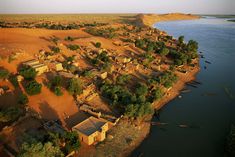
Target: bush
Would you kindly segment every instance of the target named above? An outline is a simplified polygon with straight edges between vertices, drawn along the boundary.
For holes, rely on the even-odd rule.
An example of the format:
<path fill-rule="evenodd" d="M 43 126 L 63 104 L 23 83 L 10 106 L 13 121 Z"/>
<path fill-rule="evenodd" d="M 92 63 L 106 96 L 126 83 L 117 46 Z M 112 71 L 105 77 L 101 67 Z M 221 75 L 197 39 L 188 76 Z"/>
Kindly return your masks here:
<path fill-rule="evenodd" d="M 27 93 L 30 95 L 35 95 L 41 93 L 41 91 L 42 85 L 34 80 L 32 81 L 31 81 L 27 83 L 26 84 L 25 88 Z"/>
<path fill-rule="evenodd" d="M 100 42 L 96 42 L 95 45 L 96 48 L 100 48 L 101 47 L 101 43 Z"/>
<path fill-rule="evenodd" d="M 70 79 L 68 88 L 68 92 L 73 95 L 80 95 L 81 94 L 83 90 L 82 89 L 82 81 L 81 83 L 80 79 L 76 78 L 71 78 L 73 79 Z"/>
<path fill-rule="evenodd" d="M 26 95 L 22 93 L 22 94 L 19 95 L 18 99 L 18 103 L 24 105 L 28 103 L 29 101 L 27 95 Z"/>
<path fill-rule="evenodd" d="M 32 68 L 27 66 L 23 66 L 20 70 L 19 72 L 21 76 L 22 75 L 26 80 L 31 80 L 35 79 L 35 78 L 37 74 L 37 71 L 36 73 L 35 69 Z"/>
<path fill-rule="evenodd" d="M 5 69 L 0 69 L 0 79 L 7 79 L 9 76 L 9 71 Z"/>
<path fill-rule="evenodd" d="M 74 38 L 70 36 L 66 36 L 68 37 L 64 38 L 65 41 L 74 41 Z"/>
<path fill-rule="evenodd" d="M 55 53 L 59 53 L 60 52 L 60 48 L 55 46 L 52 46 L 51 49 L 52 52 Z"/>

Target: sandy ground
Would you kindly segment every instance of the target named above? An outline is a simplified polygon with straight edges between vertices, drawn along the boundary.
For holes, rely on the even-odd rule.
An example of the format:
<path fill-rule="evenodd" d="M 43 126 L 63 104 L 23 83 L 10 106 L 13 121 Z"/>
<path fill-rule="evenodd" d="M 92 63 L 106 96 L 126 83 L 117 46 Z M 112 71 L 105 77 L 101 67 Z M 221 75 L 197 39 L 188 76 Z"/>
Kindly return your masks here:
<path fill-rule="evenodd" d="M 198 19 L 201 17 L 189 14 L 173 13 L 170 14 L 141 14 L 137 16 L 137 21 L 139 25 L 149 26 L 152 27 L 152 25 L 158 22 L 164 21 L 168 21 L 183 20 L 189 20 Z"/>

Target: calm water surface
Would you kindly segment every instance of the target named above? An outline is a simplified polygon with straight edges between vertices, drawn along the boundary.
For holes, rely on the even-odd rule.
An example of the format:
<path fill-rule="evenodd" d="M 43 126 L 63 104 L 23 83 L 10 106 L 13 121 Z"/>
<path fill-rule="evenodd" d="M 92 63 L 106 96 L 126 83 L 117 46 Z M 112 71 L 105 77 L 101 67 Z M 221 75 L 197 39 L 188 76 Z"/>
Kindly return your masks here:
<path fill-rule="evenodd" d="M 165 22 L 154 25 L 158 28 L 167 32 L 177 38 L 181 35 L 184 35 L 186 40 L 192 39 L 198 41 L 199 45 L 199 51 L 202 51 L 205 58 L 200 61 L 201 70 L 197 76 L 197 80 L 203 83 L 197 88 L 187 87 L 192 90 L 190 93 L 182 94 L 182 98 L 176 98 L 161 109 L 160 122 L 170 123 L 166 126 L 152 126 L 150 135 L 132 155 L 134 157 L 140 154 L 145 157 L 224 157 L 224 147 L 226 136 L 232 123 L 235 124 L 235 22 L 228 22 L 224 19 L 208 18 L 209 19 L 204 18 L 199 20 L 187 21 Z M 187 124 L 200 126 L 200 128 L 178 128 L 178 124 Z M 234 96 L 233 100 L 225 91 L 226 87 Z M 212 64 L 205 63 L 205 60 L 209 60 Z M 158 121 L 154 117 L 152 121 Z M 203 69 L 205 65 L 208 69 Z"/>

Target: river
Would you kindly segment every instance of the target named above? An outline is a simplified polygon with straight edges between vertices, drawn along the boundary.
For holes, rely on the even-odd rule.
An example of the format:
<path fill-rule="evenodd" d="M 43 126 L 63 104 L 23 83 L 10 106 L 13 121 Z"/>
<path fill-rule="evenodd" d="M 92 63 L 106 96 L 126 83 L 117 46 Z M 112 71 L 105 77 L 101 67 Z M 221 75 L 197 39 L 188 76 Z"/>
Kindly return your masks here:
<path fill-rule="evenodd" d="M 161 109 L 160 117 L 160 121 L 169 124 L 162 126 L 152 126 L 150 134 L 137 149 L 133 152 L 132 156 L 153 157 L 224 157 L 224 146 L 226 141 L 226 137 L 229 131 L 231 123 L 235 124 L 235 23 L 226 21 L 226 19 L 208 18 L 203 18 L 198 20 L 164 22 L 156 24 L 155 27 L 168 33 L 176 38 L 181 35 L 184 35 L 186 41 L 192 39 L 198 41 L 199 45 L 199 51 L 203 52 L 204 58 L 200 59 L 200 64 L 201 70 L 197 75 L 197 80 L 203 83 L 197 87 L 199 88 L 188 87 L 192 92 L 181 94 L 183 98 L 176 98 Z M 178 124 L 184 124 L 198 126 L 198 128 L 180 128 Z M 206 60 L 212 63 L 211 64 L 205 63 Z M 157 121 L 157 119 L 153 117 L 152 121 Z"/>

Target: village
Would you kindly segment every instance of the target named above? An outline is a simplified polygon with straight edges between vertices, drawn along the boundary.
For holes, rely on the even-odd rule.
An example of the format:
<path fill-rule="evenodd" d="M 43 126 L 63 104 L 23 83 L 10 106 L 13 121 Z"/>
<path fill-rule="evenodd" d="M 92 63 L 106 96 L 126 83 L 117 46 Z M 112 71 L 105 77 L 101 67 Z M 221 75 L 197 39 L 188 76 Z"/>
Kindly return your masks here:
<path fill-rule="evenodd" d="M 34 32 L 34 35 L 30 37 L 24 42 L 30 42 L 29 46 L 23 42 L 13 46 L 6 41 L 11 40 L 11 32 L 4 31 L 10 36 L 4 35 L 0 38 L 6 43 L 0 46 L 1 55 L 0 64 L 0 101 L 1 153 L 10 156 L 15 156 L 22 151 L 21 145 L 24 143 L 24 136 L 32 136 L 38 135 L 37 139 L 43 139 L 52 133 L 62 137 L 63 141 L 60 141 L 59 147 L 65 156 L 72 156 L 79 153 L 78 148 L 85 149 L 90 146 L 94 146 L 103 141 L 115 139 L 115 135 L 109 134 L 109 131 L 116 127 L 121 120 L 133 120 L 144 121 L 144 118 L 154 113 L 153 107 L 156 102 L 168 95 L 173 86 L 181 77 L 185 77 L 198 64 L 196 52 L 197 52 L 197 43 L 191 40 L 189 43 L 185 43 L 183 37 L 176 39 L 162 31 L 148 27 L 138 27 L 133 25 L 121 24 L 103 25 L 105 24 L 94 27 L 89 25 L 82 28 L 69 30 L 65 31 L 61 30 L 50 30 L 34 28 L 27 28 L 24 32 L 29 33 Z M 19 28 L 15 33 L 21 33 L 20 30 L 25 28 Z M 23 40 L 26 35 L 24 33 L 19 41 Z M 31 45 L 31 40 L 38 44 Z M 74 142 L 74 138 L 77 138 L 78 142 Z"/>

